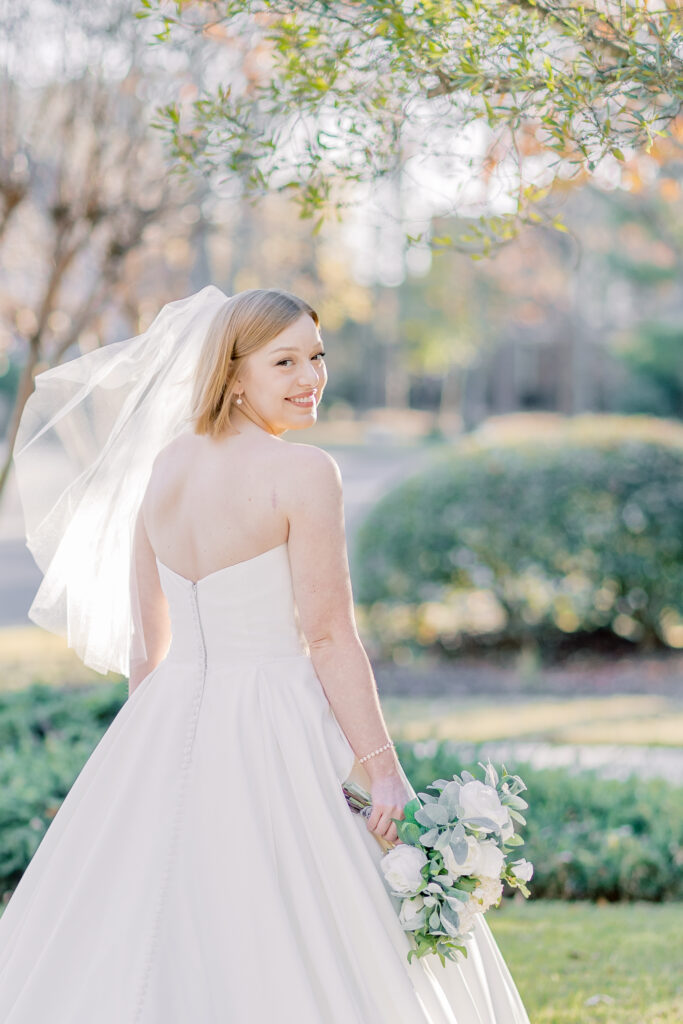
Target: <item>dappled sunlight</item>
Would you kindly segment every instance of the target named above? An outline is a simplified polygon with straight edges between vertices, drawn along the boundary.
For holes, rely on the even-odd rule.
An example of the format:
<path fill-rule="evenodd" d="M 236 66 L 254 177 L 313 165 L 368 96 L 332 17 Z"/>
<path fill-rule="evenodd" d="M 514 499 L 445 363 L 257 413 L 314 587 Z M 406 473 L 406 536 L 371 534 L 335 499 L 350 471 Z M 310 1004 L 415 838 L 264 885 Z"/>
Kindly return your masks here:
<path fill-rule="evenodd" d="M 683 729 L 683 701 L 663 696 L 637 695 L 616 696 L 562 700 L 544 699 L 493 699 L 489 702 L 467 697 L 423 699 L 384 697 L 382 704 L 392 735 L 409 742 L 428 739 L 480 742 L 492 740 L 537 739 L 560 743 L 606 743 L 679 745 Z"/>

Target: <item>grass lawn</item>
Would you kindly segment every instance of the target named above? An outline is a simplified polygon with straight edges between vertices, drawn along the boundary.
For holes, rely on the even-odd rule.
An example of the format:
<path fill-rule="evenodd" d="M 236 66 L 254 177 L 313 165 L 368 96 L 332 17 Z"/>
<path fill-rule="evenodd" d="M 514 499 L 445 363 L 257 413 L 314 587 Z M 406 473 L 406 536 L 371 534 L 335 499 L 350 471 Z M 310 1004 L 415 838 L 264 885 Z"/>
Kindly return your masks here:
<path fill-rule="evenodd" d="M 682 1024 L 683 1018 L 683 978 L 681 946 L 683 935 L 683 904 L 613 904 L 602 906 L 533 900 L 523 905 L 507 901 L 487 917 L 517 984 L 533 1024 Z"/>

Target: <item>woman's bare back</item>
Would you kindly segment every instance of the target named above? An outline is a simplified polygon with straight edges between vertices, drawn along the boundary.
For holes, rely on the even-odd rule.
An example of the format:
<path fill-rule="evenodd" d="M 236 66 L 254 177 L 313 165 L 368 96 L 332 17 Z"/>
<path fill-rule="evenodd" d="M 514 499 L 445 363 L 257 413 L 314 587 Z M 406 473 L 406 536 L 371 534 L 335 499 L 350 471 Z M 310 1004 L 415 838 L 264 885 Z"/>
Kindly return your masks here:
<path fill-rule="evenodd" d="M 282 503 L 281 482 L 294 449 L 298 447 L 260 431 L 228 435 L 215 441 L 206 435 L 182 434 L 161 451 L 155 462 L 142 506 L 145 528 L 152 548 L 161 562 L 188 579 L 196 580 L 226 566 L 249 559 L 288 540 L 289 522 Z"/>

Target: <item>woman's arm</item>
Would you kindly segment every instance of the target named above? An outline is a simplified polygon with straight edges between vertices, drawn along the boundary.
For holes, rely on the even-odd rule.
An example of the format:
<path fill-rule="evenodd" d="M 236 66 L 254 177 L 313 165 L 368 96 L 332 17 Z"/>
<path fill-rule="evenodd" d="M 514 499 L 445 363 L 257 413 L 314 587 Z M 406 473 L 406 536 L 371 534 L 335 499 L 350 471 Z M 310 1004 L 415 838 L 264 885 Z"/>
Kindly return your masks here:
<path fill-rule="evenodd" d="M 338 721 L 358 759 L 386 744 L 390 739 L 384 719 L 370 662 L 357 632 L 345 534 L 341 475 L 336 462 L 330 455 L 317 447 L 298 445 L 285 488 L 289 531 L 288 544 L 294 592 L 302 629 L 308 642 L 314 667 Z M 403 805 L 409 798 L 399 772 L 399 760 L 391 747 L 363 763 L 373 783 L 373 811 L 367 827 L 394 842 L 398 836 L 390 817 L 401 818 Z"/>
<path fill-rule="evenodd" d="M 145 526 L 142 506 L 138 514 L 135 526 L 130 576 L 130 592 L 134 631 L 130 659 L 129 696 L 152 670 L 160 663 L 167 654 L 171 638 L 170 620 L 168 604 L 161 585 L 155 555 L 150 543 Z"/>

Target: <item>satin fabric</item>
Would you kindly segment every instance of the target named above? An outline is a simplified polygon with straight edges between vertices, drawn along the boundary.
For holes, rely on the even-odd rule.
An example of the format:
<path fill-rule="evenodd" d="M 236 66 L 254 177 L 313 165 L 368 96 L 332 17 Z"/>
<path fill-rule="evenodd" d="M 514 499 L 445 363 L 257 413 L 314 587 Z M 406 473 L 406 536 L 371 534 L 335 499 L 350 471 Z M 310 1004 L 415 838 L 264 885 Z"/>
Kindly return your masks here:
<path fill-rule="evenodd" d="M 528 1017 L 486 922 L 479 920 L 465 961 L 442 965 L 436 956 L 406 962 L 411 941 L 398 922 L 399 901 L 389 893 L 378 865 L 384 852 L 362 818 L 348 809 L 340 784 L 350 776 L 369 788 L 369 780 L 340 727 L 317 676 L 298 620 L 286 543 L 253 558 L 214 572 L 195 583 L 157 562 L 172 621 L 172 642 L 166 657 L 131 694 L 89 758 L 61 806 L 0 919 L 0 1021 L 9 1024 L 266 1024 L 276 1021 L 325 1024 L 528 1024 Z"/>

